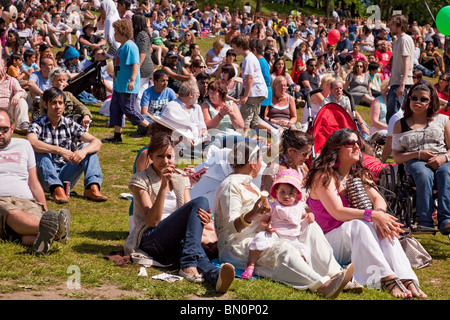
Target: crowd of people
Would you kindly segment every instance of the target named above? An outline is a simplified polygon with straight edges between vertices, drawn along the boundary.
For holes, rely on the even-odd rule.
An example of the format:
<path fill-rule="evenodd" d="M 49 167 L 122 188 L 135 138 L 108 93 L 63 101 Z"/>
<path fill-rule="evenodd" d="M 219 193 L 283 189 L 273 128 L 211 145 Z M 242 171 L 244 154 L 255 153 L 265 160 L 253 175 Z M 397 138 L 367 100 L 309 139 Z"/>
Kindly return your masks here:
<path fill-rule="evenodd" d="M 449 98 L 450 55 L 435 50 L 444 46 L 442 34 L 429 26 L 422 27 L 400 15 L 393 16 L 388 25 L 371 26 L 361 19 L 345 24 L 336 13 L 331 20 L 323 17 L 305 16 L 295 9 L 282 20 L 275 11 L 267 19 L 254 16 L 247 3 L 243 10 L 207 5 L 200 10 L 195 2 L 109 0 L 95 1 L 23 1 L 14 20 L 6 7 L 0 21 L 2 48 L 0 63 L 0 100 L 0 162 L 0 174 L 7 182 L 0 189 L 1 238 L 17 236 L 36 253 L 47 253 L 53 241 L 67 242 L 70 228 L 70 212 L 63 208 L 59 213 L 48 208 L 44 193 L 49 192 L 56 204 L 69 202 L 68 191 L 84 175 L 84 198 L 97 202 L 109 200 L 101 192 L 103 174 L 98 153 L 104 143 L 123 144 L 122 131 L 127 119 L 140 134 L 150 136 L 150 143 L 138 153 L 129 187 L 134 199 L 129 213 L 133 222 L 124 246 L 125 254 L 142 253 L 163 263 L 177 264 L 181 276 L 195 283 L 211 282 L 218 292 L 226 292 L 232 283 L 237 269 L 244 269 L 241 278 L 268 277 L 300 289 L 321 293 L 325 298 L 335 297 L 343 291 L 360 292 L 374 280 L 369 267 L 376 264 L 380 271 L 375 281 L 397 298 L 426 297 L 399 242 L 401 226 L 386 210 L 387 204 L 373 186 L 365 188 L 374 209 L 362 210 L 351 206 L 346 195 L 346 182 L 355 177 L 376 183 L 376 176 L 362 163 L 363 144 L 382 135 L 387 138 L 380 164 L 392 154 L 396 163 L 406 163 L 406 169 L 414 174 L 418 197 L 428 200 L 418 204 L 418 223 L 433 227 L 433 183 L 437 182 L 439 193 L 437 216 L 439 229 L 444 235 L 450 233 L 450 222 L 447 183 L 450 135 L 446 106 Z M 358 131 L 343 129 L 334 132 L 310 167 L 306 165 L 314 140 L 303 130 L 308 121 L 306 108 L 311 108 L 313 118 L 324 104 L 338 104 L 353 117 L 351 103 L 370 107 L 370 125 L 356 112 Z M 197 173 L 190 165 L 182 170 L 175 166 L 180 159 L 203 159 L 213 149 L 228 149 L 227 159 L 229 175 L 218 185 L 213 204 L 203 196 L 191 198 L 191 186 L 201 182 L 203 172 Z M 98 112 L 107 116 L 114 135 L 101 140 L 88 132 L 93 115 L 85 103 L 103 103 Z M 100 69 L 101 83 L 88 83 L 81 93 L 73 94 L 71 84 L 92 67 Z M 217 241 L 219 268 L 207 254 L 202 239 L 211 226 Z M 262 172 L 263 153 L 272 145 L 281 145 L 279 157 Z M 199 42 L 214 37 L 212 48 L 200 53 Z M 95 86 L 104 87 L 106 99 L 97 100 Z M 332 44 L 329 37 L 332 31 L 339 31 L 339 40 Z M 438 84 L 430 85 L 423 77 L 439 78 Z M 296 117 L 299 108 L 305 108 L 303 120 Z M 256 185 L 253 180 L 262 175 L 262 185 Z M 306 104 L 311 91 L 322 89 L 310 97 L 311 104 Z M 12 138 L 14 132 L 27 138 Z"/>

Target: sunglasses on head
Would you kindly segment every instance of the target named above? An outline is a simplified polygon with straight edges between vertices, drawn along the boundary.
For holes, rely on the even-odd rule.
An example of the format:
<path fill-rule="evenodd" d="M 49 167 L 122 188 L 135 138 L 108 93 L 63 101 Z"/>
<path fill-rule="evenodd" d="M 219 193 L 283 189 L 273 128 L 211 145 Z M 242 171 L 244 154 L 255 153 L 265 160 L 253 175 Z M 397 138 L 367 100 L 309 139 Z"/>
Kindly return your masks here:
<path fill-rule="evenodd" d="M 3 126 L 0 127 L 0 132 L 4 134 L 6 134 L 9 130 L 11 127 Z"/>
<path fill-rule="evenodd" d="M 307 157 L 311 155 L 312 151 L 307 152 L 299 151 L 298 151 L 300 156 L 305 157 Z"/>
<path fill-rule="evenodd" d="M 347 148 L 351 148 L 355 147 L 356 143 L 361 149 L 361 141 L 358 139 L 354 140 L 356 139 L 349 139 L 342 145 Z"/>
<path fill-rule="evenodd" d="M 412 96 L 411 95 L 410 100 L 414 102 L 420 101 L 422 103 L 427 103 L 431 100 L 425 97 L 422 97 L 420 98 L 416 96 Z"/>

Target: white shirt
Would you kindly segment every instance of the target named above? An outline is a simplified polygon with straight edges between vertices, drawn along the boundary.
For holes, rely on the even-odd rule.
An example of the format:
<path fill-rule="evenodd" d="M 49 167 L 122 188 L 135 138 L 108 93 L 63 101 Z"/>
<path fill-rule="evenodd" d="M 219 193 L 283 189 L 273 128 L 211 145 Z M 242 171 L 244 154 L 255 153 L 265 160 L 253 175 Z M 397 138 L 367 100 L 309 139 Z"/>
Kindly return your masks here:
<path fill-rule="evenodd" d="M 293 53 L 296 47 L 302 43 L 304 41 L 301 39 L 289 38 L 287 42 L 286 43 L 286 47 L 287 51 Z"/>
<path fill-rule="evenodd" d="M 242 69 L 242 76 L 244 83 L 244 88 L 246 88 L 247 80 L 247 76 L 253 76 L 253 83 L 252 87 L 250 91 L 249 97 L 263 97 L 268 98 L 268 89 L 265 82 L 261 69 L 259 62 L 257 58 L 252 52 L 247 54 L 242 62 L 241 71 Z"/>
<path fill-rule="evenodd" d="M 13 196 L 25 199 L 31 199 L 33 196 L 28 184 L 29 170 L 36 167 L 35 156 L 34 152 L 28 140 L 19 138 L 12 138 L 8 146 L 0 150 L 0 197 Z"/>

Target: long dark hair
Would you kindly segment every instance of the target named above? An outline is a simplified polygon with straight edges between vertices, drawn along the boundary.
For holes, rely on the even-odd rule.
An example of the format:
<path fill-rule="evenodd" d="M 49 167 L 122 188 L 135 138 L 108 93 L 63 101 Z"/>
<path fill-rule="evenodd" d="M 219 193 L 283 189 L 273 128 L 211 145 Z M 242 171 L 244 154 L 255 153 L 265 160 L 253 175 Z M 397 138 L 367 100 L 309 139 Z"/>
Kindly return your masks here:
<path fill-rule="evenodd" d="M 336 188 L 339 188 L 340 184 L 341 178 L 337 170 L 339 160 L 338 157 L 338 151 L 349 138 L 352 134 L 356 134 L 360 140 L 361 139 L 356 131 L 348 128 L 344 128 L 338 130 L 331 134 L 331 135 L 323 147 L 319 156 L 312 162 L 312 166 L 305 180 L 305 186 L 307 190 L 311 190 L 316 179 L 319 175 L 323 175 L 323 187 L 328 187 L 333 178 L 336 183 Z M 350 176 L 354 178 L 361 178 L 362 181 L 373 180 L 373 177 L 370 171 L 363 166 L 362 157 L 362 151 L 359 160 L 351 167 Z"/>
<path fill-rule="evenodd" d="M 139 13 L 135 13 L 132 18 L 133 33 L 134 39 L 135 41 L 137 37 L 137 36 L 141 31 L 145 31 L 148 35 L 151 38 L 146 21 L 146 17 L 143 14 Z"/>
<path fill-rule="evenodd" d="M 408 92 L 406 96 L 402 105 L 402 108 L 404 112 L 404 117 L 405 119 L 412 115 L 412 111 L 410 107 L 410 100 L 412 93 L 418 90 L 430 92 L 430 98 L 429 107 L 427 111 L 427 116 L 429 120 L 434 117 L 440 108 L 439 97 L 436 90 L 432 84 L 419 82 L 412 86 Z"/>

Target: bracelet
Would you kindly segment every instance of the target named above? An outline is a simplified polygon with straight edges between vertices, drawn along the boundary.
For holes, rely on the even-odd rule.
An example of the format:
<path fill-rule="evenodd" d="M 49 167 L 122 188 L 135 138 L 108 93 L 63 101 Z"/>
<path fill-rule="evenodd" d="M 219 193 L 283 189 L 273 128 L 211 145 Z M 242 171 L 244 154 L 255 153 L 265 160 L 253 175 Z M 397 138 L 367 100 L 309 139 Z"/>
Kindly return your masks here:
<path fill-rule="evenodd" d="M 243 213 L 241 216 L 240 214 L 240 220 L 242 224 L 246 227 L 250 226 L 252 224 L 250 223 L 249 223 L 245 220 L 244 215 Z"/>
<path fill-rule="evenodd" d="M 373 210 L 368 209 L 370 210 L 365 210 L 364 213 L 364 220 L 368 222 L 372 222 L 372 212 Z"/>
<path fill-rule="evenodd" d="M 376 211 L 381 211 L 385 213 L 387 213 L 387 211 L 385 209 L 381 208 L 377 208 Z"/>
<path fill-rule="evenodd" d="M 446 159 L 446 162 L 449 162 L 450 161 L 450 157 L 446 154 L 444 154 Z"/>
<path fill-rule="evenodd" d="M 223 117 L 220 113 L 219 111 L 218 114 L 220 117 L 220 118 L 224 118 Z"/>

